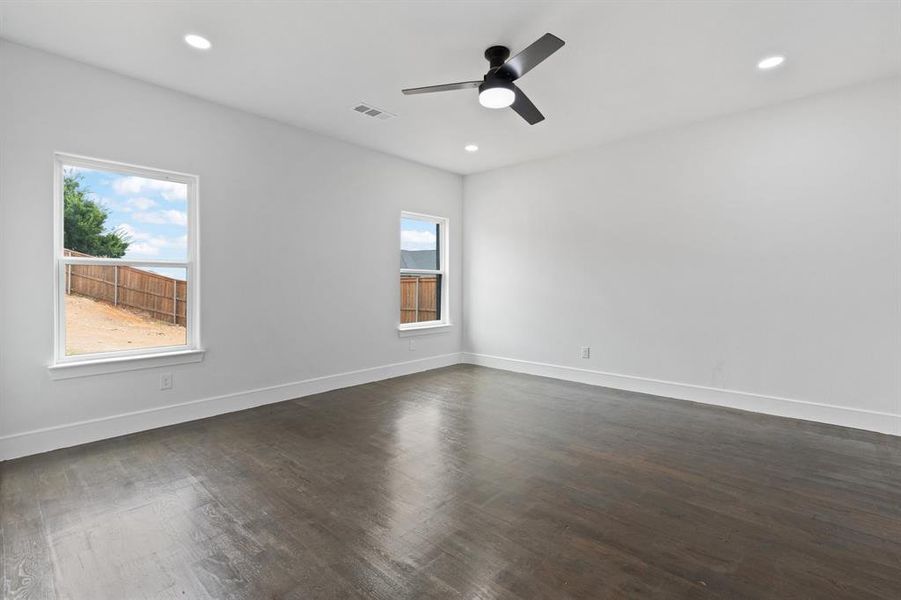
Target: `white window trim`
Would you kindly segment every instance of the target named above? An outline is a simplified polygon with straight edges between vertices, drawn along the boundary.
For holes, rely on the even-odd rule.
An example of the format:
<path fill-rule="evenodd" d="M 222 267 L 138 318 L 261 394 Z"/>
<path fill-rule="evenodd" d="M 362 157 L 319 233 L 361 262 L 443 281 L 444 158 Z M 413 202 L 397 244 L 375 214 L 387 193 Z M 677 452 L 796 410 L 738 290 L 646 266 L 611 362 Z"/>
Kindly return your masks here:
<path fill-rule="evenodd" d="M 197 175 L 193 175 L 57 152 L 54 156 L 53 204 L 54 208 L 53 242 L 53 359 L 49 367 L 53 378 L 65 378 L 201 361 L 204 353 L 200 342 L 200 284 L 198 203 L 199 181 Z M 64 166 L 78 167 L 183 183 L 187 186 L 187 211 L 188 215 L 187 256 L 186 261 L 65 257 L 63 233 L 63 184 Z M 62 296 L 65 289 L 65 266 L 70 264 L 129 265 L 143 267 L 174 267 L 186 269 L 187 284 L 186 315 L 186 345 L 65 356 L 65 303 Z"/>
<path fill-rule="evenodd" d="M 165 352 L 135 356 L 122 356 L 51 365 L 48 369 L 52 379 L 57 380 L 154 368 L 201 362 L 205 354 L 204 350 L 184 350 L 180 351 Z"/>
<path fill-rule="evenodd" d="M 402 324 L 398 323 L 397 329 L 400 337 L 405 337 L 413 335 L 421 335 L 446 331 L 452 326 L 450 319 L 450 277 L 449 243 L 450 233 L 449 218 L 407 211 L 402 211 L 398 220 L 399 233 L 398 238 L 400 243 L 402 236 L 400 223 L 402 219 L 410 219 L 433 222 L 439 226 L 439 269 L 429 270 L 407 269 L 400 269 L 400 273 L 419 274 L 434 274 L 441 275 L 441 319 L 432 321 Z M 398 293 L 398 303 L 396 313 L 399 319 L 400 311 L 400 293 Z"/>

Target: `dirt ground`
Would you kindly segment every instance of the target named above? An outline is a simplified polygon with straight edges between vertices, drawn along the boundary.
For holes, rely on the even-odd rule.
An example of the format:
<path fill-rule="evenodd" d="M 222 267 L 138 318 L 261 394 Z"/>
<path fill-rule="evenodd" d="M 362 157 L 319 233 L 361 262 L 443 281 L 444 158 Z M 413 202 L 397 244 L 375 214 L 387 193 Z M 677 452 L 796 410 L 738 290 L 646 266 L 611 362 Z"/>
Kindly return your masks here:
<path fill-rule="evenodd" d="M 182 345 L 186 344 L 186 327 L 153 319 L 141 314 L 82 296 L 66 295 L 66 355 L 73 355 L 140 348 Z"/>

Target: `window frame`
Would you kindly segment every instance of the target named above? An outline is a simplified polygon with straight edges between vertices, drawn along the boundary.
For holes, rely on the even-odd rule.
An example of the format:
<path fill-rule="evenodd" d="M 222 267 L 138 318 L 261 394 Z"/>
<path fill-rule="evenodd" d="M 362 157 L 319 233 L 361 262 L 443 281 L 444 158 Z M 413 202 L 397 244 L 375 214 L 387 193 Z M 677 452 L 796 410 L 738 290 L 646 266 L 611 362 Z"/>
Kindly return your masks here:
<path fill-rule="evenodd" d="M 196 175 L 59 152 L 54 154 L 53 171 L 53 358 L 50 370 L 72 367 L 91 367 L 83 373 L 88 375 L 111 371 L 127 370 L 199 361 L 203 355 L 200 339 L 200 290 L 198 201 L 199 191 L 199 179 Z M 150 260 L 142 259 L 73 257 L 64 255 L 64 167 L 77 167 L 145 178 L 182 183 L 187 186 L 186 200 L 187 224 L 187 254 L 185 260 Z M 186 269 L 186 343 L 182 345 L 91 353 L 66 356 L 66 314 L 64 294 L 66 289 L 66 266 L 74 264 L 101 266 L 168 267 Z M 69 373 L 63 377 L 79 375 Z"/>
<path fill-rule="evenodd" d="M 400 335 L 426 332 L 445 329 L 451 326 L 450 316 L 449 289 L 449 242 L 450 234 L 449 219 L 445 217 L 408 211 L 401 211 L 398 221 L 398 253 L 401 249 L 403 231 L 401 221 L 407 219 L 430 222 L 438 225 L 438 243 L 436 248 L 438 256 L 438 269 L 410 269 L 400 268 L 398 277 L 405 274 L 416 275 L 440 275 L 441 287 L 439 302 L 439 319 L 435 320 L 412 323 L 400 323 L 401 301 L 400 287 L 398 285 L 398 301 L 396 313 L 398 317 L 398 331 Z"/>

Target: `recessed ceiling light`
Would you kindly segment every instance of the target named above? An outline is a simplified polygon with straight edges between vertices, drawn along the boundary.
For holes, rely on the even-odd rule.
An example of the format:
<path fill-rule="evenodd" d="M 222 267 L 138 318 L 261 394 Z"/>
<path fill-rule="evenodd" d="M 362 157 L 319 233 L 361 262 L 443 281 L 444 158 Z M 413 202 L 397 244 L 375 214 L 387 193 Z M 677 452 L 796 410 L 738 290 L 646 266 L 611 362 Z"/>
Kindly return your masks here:
<path fill-rule="evenodd" d="M 187 44 L 194 48 L 204 50 L 211 48 L 211 42 L 207 39 L 199 35 L 195 34 L 189 34 L 185 35 L 184 39 Z"/>
<path fill-rule="evenodd" d="M 477 145 L 473 144 L 469 144 L 464 147 L 464 150 L 471 153 L 474 152 L 478 151 L 479 147 Z"/>
<path fill-rule="evenodd" d="M 786 57 L 779 55 L 776 55 L 765 58 L 758 62 L 758 68 L 762 70 L 766 70 L 774 68 L 779 66 L 784 63 Z"/>

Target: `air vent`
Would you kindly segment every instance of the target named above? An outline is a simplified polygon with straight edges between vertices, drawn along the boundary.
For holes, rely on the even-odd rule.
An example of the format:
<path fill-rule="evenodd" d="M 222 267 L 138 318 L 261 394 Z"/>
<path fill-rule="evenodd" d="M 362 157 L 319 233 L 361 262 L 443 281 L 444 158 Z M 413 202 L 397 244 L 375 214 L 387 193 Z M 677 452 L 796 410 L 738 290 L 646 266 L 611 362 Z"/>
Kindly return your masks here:
<path fill-rule="evenodd" d="M 365 116 L 381 120 L 387 120 L 396 117 L 397 115 L 376 107 L 368 103 L 360 103 L 353 107 L 353 110 Z"/>

